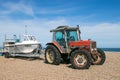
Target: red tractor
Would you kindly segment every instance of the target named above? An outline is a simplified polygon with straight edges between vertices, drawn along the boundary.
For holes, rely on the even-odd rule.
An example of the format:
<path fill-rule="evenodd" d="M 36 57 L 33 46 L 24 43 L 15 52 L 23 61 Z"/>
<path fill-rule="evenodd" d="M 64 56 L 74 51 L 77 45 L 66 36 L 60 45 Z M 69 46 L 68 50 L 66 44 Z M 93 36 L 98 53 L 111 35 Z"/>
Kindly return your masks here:
<path fill-rule="evenodd" d="M 55 29 L 49 31 L 52 32 L 53 32 L 53 42 L 47 43 L 47 46 L 45 52 L 45 62 L 48 63 L 57 65 L 60 64 L 61 60 L 62 60 L 68 63 L 71 63 L 72 67 L 76 69 L 87 69 L 89 68 L 91 64 L 98 65 L 102 65 L 105 61 L 106 57 L 104 51 L 103 51 L 99 48 L 97 48 L 96 43 L 96 41 L 88 40 L 81 40 L 80 35 L 81 31 L 80 33 L 79 26 L 75 27 L 64 26 L 60 26 Z"/>

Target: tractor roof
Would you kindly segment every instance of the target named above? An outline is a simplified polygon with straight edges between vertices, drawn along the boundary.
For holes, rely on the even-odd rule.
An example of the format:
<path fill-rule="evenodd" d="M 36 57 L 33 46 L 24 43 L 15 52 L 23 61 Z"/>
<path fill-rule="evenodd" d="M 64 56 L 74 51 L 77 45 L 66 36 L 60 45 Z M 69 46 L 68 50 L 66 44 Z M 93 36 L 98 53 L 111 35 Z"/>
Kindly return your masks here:
<path fill-rule="evenodd" d="M 75 27 L 63 26 L 59 26 L 55 29 L 50 30 L 50 32 L 53 32 L 66 30 L 75 30 L 79 29 L 79 27 Z"/>

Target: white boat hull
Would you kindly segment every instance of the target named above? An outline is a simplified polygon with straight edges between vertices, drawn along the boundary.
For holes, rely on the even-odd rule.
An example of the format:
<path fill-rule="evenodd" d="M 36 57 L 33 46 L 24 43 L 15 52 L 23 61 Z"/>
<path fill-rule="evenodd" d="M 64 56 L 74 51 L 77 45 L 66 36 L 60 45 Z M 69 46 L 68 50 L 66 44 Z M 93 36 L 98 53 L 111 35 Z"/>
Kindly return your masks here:
<path fill-rule="evenodd" d="M 33 41 L 25 41 L 21 43 L 17 43 L 15 44 L 17 52 L 16 50 L 16 52 L 19 53 L 32 53 L 35 49 L 39 48 L 40 44 L 40 43 Z"/>
<path fill-rule="evenodd" d="M 18 45 L 14 48 L 16 48 L 16 51 L 14 52 L 19 53 L 31 53 L 36 49 L 37 49 L 39 45 L 37 44 L 32 45 L 34 44 L 28 44 L 30 45 Z"/>

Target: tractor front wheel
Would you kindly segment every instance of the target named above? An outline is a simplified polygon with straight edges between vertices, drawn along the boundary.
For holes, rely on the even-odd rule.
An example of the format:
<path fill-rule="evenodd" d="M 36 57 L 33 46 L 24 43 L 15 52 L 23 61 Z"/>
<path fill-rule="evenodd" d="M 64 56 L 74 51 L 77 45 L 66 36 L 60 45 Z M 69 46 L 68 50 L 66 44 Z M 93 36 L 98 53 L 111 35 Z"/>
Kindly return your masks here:
<path fill-rule="evenodd" d="M 52 46 L 54 45 L 51 45 L 47 46 L 47 47 L 45 51 L 45 62 L 48 63 L 52 64 L 59 65 L 61 61 L 61 56 L 59 52 L 56 47 Z"/>
<path fill-rule="evenodd" d="M 87 51 L 81 50 L 76 50 L 72 52 L 70 59 L 71 63 L 73 68 L 78 69 L 88 69 L 90 67 L 91 63 L 91 56 Z"/>
<path fill-rule="evenodd" d="M 97 52 L 96 54 L 92 54 L 93 59 L 92 64 L 97 65 L 101 65 L 105 62 L 106 58 L 106 56 L 104 52 L 104 51 L 99 48 L 98 47 Z"/>

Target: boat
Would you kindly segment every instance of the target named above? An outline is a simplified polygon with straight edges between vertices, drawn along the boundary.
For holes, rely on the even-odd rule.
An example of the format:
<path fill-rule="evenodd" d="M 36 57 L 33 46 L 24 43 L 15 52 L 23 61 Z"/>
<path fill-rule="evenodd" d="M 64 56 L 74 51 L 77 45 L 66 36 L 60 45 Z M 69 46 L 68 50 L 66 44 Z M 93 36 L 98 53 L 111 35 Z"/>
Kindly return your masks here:
<path fill-rule="evenodd" d="M 3 50 L 5 54 L 5 57 L 16 56 L 27 56 L 32 57 L 41 55 L 40 54 L 40 49 L 42 49 L 40 41 L 39 43 L 36 38 L 34 37 L 36 36 L 30 35 L 23 35 L 24 38 L 21 39 L 21 37 L 17 38 L 17 37 L 15 34 L 12 39 L 10 39 L 6 38 L 6 35 L 5 37 L 5 41 L 3 43 Z"/>

